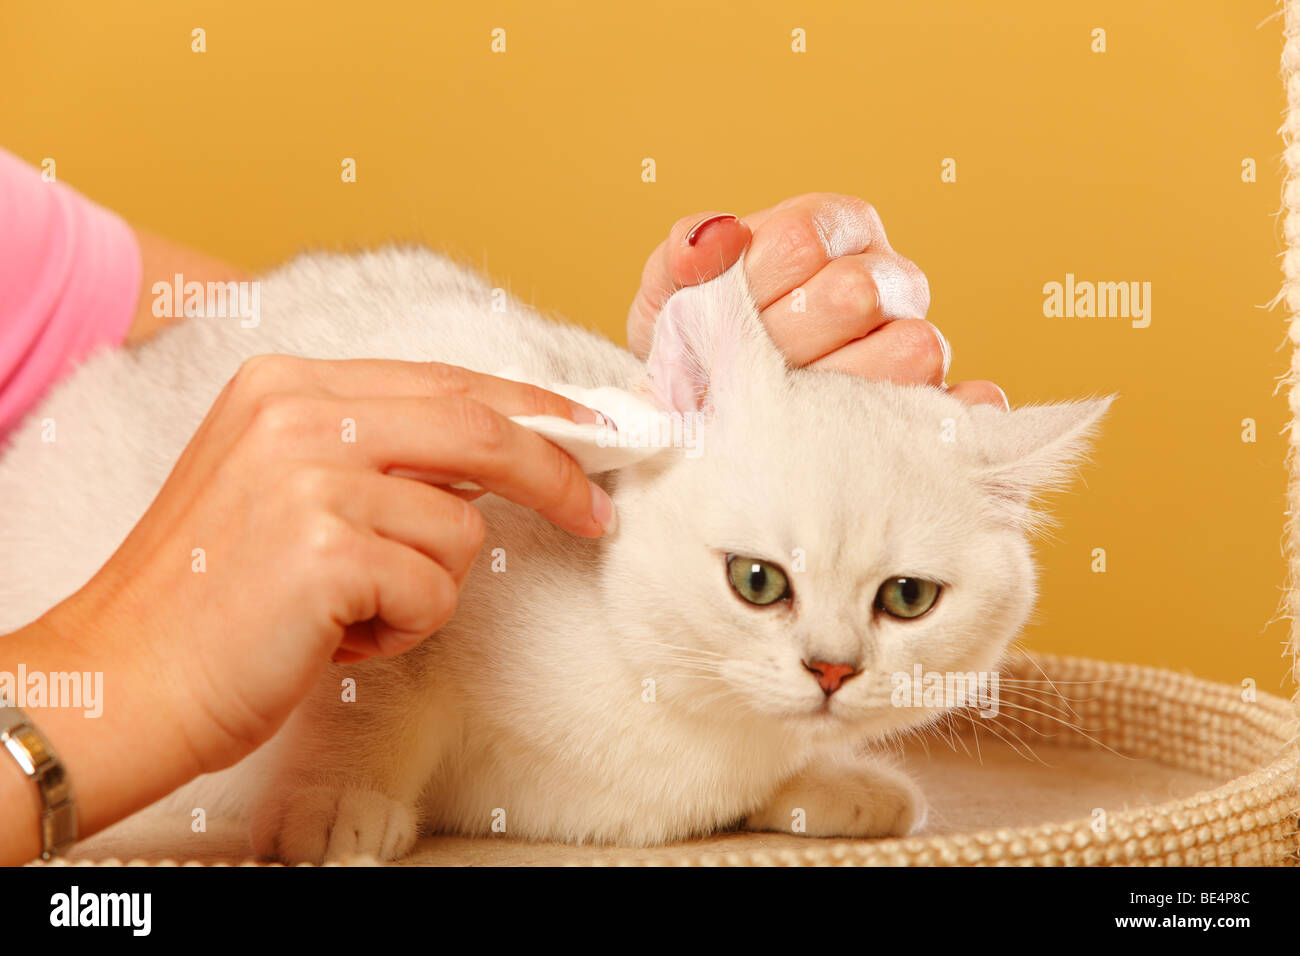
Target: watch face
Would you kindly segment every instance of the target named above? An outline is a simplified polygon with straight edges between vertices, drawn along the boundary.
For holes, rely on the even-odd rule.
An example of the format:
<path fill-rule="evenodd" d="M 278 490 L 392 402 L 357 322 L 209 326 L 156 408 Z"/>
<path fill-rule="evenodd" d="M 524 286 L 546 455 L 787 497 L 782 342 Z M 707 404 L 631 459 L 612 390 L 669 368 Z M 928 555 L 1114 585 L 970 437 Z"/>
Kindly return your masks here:
<path fill-rule="evenodd" d="M 27 727 L 13 729 L 2 736 L 4 746 L 18 763 L 24 773 L 30 776 L 35 776 L 37 766 L 33 755 L 23 737 Z M 36 754 L 43 752 L 44 748 L 36 737 Z"/>
<path fill-rule="evenodd" d="M 12 732 L 11 736 L 25 749 L 34 767 L 32 771 L 53 759 L 53 755 L 39 734 L 28 724 Z"/>

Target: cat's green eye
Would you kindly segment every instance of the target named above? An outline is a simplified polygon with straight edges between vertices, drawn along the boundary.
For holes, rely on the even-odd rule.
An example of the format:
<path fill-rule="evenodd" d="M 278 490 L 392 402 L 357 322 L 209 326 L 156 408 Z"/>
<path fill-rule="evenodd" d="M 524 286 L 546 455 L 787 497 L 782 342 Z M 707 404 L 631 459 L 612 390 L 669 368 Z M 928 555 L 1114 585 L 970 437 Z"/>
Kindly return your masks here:
<path fill-rule="evenodd" d="M 875 603 L 877 608 L 898 619 L 910 619 L 919 617 L 928 611 L 935 604 L 942 587 L 936 582 L 920 578 L 904 577 L 897 577 L 888 580 L 879 588 Z"/>
<path fill-rule="evenodd" d="M 789 582 L 785 573 L 777 564 L 760 559 L 730 554 L 727 558 L 727 574 L 732 589 L 746 602 L 759 606 L 767 606 L 790 596 Z"/>

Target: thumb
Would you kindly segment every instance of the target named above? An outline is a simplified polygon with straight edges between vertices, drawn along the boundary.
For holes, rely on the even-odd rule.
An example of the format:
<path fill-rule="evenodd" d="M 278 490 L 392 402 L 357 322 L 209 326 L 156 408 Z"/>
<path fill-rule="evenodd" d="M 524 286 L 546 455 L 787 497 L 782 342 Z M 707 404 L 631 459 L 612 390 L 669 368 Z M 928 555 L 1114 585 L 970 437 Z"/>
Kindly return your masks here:
<path fill-rule="evenodd" d="M 654 322 L 665 301 L 677 289 L 706 281 L 719 275 L 736 262 L 752 237 L 751 229 L 734 215 L 717 213 L 700 213 L 680 220 L 673 226 L 667 239 L 652 252 L 643 271 L 640 288 L 629 311 L 627 330 L 629 348 L 640 358 L 647 357 L 653 337 Z"/>

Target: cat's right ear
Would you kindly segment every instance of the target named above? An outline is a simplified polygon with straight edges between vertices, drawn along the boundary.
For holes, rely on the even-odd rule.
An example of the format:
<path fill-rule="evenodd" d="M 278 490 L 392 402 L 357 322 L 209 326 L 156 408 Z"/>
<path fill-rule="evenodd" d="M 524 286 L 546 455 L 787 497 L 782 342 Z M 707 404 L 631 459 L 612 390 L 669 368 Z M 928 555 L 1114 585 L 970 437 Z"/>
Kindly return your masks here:
<path fill-rule="evenodd" d="M 980 480 L 995 501 L 1009 510 L 1016 521 L 1031 531 L 1047 522 L 1046 516 L 1036 507 L 1042 495 L 1064 488 L 1087 455 L 1102 419 L 1116 396 L 1109 395 L 1098 398 L 1022 407 L 1007 412 L 986 406 L 977 406 L 969 412 L 980 425 Z"/>
<path fill-rule="evenodd" d="M 782 360 L 763 327 L 749 293 L 743 272 L 744 257 L 731 269 L 711 281 L 677 291 L 666 302 L 656 322 L 652 346 L 647 361 L 645 387 L 661 409 L 682 414 L 712 414 L 729 382 L 740 378 L 754 380 L 755 365 L 765 365 L 774 374 L 784 369 Z"/>

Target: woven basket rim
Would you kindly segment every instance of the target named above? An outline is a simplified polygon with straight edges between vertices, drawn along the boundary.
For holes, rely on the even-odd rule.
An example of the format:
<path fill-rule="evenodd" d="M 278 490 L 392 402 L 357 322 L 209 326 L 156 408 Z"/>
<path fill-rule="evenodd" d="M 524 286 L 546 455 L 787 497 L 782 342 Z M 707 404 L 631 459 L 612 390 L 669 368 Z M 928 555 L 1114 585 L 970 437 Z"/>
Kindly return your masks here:
<path fill-rule="evenodd" d="M 1246 862 L 1300 863 L 1300 721 L 1290 700 L 1261 691 L 1252 702 L 1242 701 L 1240 688 L 1157 667 L 1074 656 L 1024 652 L 1020 667 L 1033 666 L 1055 680 L 1116 678 L 1097 685 L 1117 694 L 1123 684 L 1160 694 L 1172 710 L 1211 700 L 1230 716 L 1260 718 L 1272 731 L 1276 747 L 1272 759 L 1217 786 L 1183 798 L 1110 814 L 1103 832 L 1096 832 L 1092 818 L 943 835 L 873 840 L 810 840 L 807 849 L 706 852 L 670 859 L 648 850 L 630 852 L 615 860 L 597 859 L 572 865 L 724 865 L 1091 865 L 1169 862 L 1175 865 Z M 1252 842 L 1248 836 L 1264 828 L 1269 838 Z M 1243 847 L 1221 845 L 1246 834 Z"/>
<path fill-rule="evenodd" d="M 1153 720 L 1196 714 L 1198 731 L 1203 726 L 1238 731 L 1246 739 L 1258 739 L 1267 759 L 1221 784 L 1185 798 L 1110 814 L 1104 833 L 1095 832 L 1092 819 L 978 830 L 954 834 L 878 840 L 808 840 L 808 847 L 786 850 L 690 851 L 688 847 L 665 857 L 664 848 L 625 851 L 619 856 L 568 862 L 569 866 L 940 865 L 1178 865 L 1247 864 L 1295 865 L 1300 862 L 1300 722 L 1289 700 L 1262 691 L 1251 702 L 1242 701 L 1240 688 L 1156 667 L 1073 656 L 1022 652 L 1005 670 L 1041 673 L 1054 680 L 1100 680 L 1104 703 L 1111 704 L 1136 691 L 1156 699 Z M 224 862 L 60 859 L 32 866 L 279 866 L 249 860 Z M 1082 746 L 1105 746 L 1104 742 L 1083 740 Z"/>

